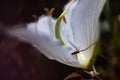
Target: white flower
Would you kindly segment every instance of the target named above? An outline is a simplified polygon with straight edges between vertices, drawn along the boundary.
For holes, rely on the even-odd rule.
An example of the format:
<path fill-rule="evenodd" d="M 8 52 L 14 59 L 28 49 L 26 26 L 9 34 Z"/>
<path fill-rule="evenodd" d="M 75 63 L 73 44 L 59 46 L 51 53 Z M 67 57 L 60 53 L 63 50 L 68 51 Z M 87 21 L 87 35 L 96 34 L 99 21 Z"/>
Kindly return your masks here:
<path fill-rule="evenodd" d="M 56 60 L 64 64 L 75 67 L 86 68 L 90 62 L 91 59 L 94 53 L 93 53 L 95 45 L 94 43 L 98 40 L 99 36 L 99 26 L 97 25 L 99 16 L 102 9 L 106 0 L 72 0 L 70 3 L 65 6 L 65 10 L 60 16 L 57 20 L 48 15 L 49 16 L 41 16 L 38 21 L 38 22 L 28 24 L 26 30 L 25 28 L 21 28 L 14 30 L 11 31 L 11 34 L 16 36 L 21 39 L 32 44 L 41 52 L 50 59 Z M 77 54 L 73 55 L 72 54 L 73 52 L 77 52 L 75 51 L 79 52 Z M 85 49 L 87 50 L 84 50 Z"/>

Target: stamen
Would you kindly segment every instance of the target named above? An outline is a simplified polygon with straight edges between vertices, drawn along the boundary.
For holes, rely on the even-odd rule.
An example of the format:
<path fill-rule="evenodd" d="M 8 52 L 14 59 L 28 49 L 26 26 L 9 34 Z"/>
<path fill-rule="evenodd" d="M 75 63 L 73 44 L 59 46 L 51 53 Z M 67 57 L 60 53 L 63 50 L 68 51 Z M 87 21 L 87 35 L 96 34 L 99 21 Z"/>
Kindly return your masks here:
<path fill-rule="evenodd" d="M 53 13 L 55 8 L 51 8 L 50 11 L 48 8 L 44 8 L 44 12 L 45 10 L 46 12 L 49 16 L 52 16 Z"/>
<path fill-rule="evenodd" d="M 86 48 L 82 50 L 80 50 L 81 52 L 85 51 L 91 47 L 98 42 L 94 42 L 94 43 L 90 45 Z"/>
<path fill-rule="evenodd" d="M 73 55 L 80 53 L 80 51 L 78 50 L 70 54 Z"/>
<path fill-rule="evenodd" d="M 52 15 L 55 9 L 56 8 L 51 8 L 50 13 L 49 11 L 50 15 Z"/>
<path fill-rule="evenodd" d="M 38 17 L 35 13 L 34 15 L 33 13 L 32 18 L 34 18 L 34 21 L 38 21 Z"/>
<path fill-rule="evenodd" d="M 65 17 L 65 15 L 68 11 L 72 4 L 73 4 L 74 0 L 71 0 L 71 2 L 61 15 L 60 15 L 56 21 L 55 30 L 55 34 L 56 38 L 60 40 L 61 43 L 64 47 L 66 45 L 61 36 L 60 31 L 60 24 L 62 20 L 66 22 L 65 19 L 64 15 Z"/>
<path fill-rule="evenodd" d="M 49 9 L 48 8 L 44 8 L 44 12 L 45 10 L 48 15 L 49 13 Z"/>
<path fill-rule="evenodd" d="M 95 42 L 86 48 L 82 50 L 77 50 L 74 52 L 70 54 L 73 55 L 74 55 L 79 53 L 85 51 L 91 47 L 98 42 Z"/>
<path fill-rule="evenodd" d="M 49 16 L 48 21 L 48 22 L 50 33 L 53 39 L 54 35 L 54 31 L 52 22 L 51 18 L 52 19 L 51 17 L 53 13 L 55 8 L 51 8 L 50 11 L 48 8 L 44 8 L 44 9 L 48 15 Z"/>
<path fill-rule="evenodd" d="M 63 19 L 64 23 L 67 23 L 65 16 L 63 16 Z"/>

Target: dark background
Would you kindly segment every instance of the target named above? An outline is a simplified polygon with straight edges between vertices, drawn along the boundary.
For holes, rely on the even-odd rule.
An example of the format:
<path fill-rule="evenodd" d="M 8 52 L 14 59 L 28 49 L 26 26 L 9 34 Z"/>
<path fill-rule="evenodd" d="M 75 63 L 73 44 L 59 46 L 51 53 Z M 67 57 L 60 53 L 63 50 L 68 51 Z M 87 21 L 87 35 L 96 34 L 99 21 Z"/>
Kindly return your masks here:
<path fill-rule="evenodd" d="M 62 80 L 68 75 L 71 73 L 76 71 L 78 72 L 81 70 L 74 68 L 70 67 L 62 64 L 58 62 L 54 61 L 48 59 L 39 52 L 31 45 L 27 43 L 22 42 L 17 39 L 13 37 L 11 37 L 4 33 L 4 31 L 1 31 L 0 34 L 0 80 Z M 21 24 L 28 23 L 35 20 L 32 16 L 33 15 L 37 15 L 38 17 L 43 14 L 46 14 L 46 12 L 42 9 L 46 7 L 50 9 L 54 7 L 55 9 L 54 13 L 53 14 L 54 17 L 58 17 L 62 11 L 63 6 L 69 1 L 67 0 L 0 0 L 0 29 L 10 27 L 17 24 Z M 102 74 L 103 79 L 106 80 L 119 80 L 120 68 L 119 63 L 119 61 L 109 63 L 109 61 L 107 59 L 100 56 L 99 56 L 97 60 L 95 65 L 97 66 L 100 68 L 99 70 L 103 71 Z M 104 44 L 105 42 L 105 46 L 103 45 L 102 53 L 106 53 L 105 57 L 109 52 L 106 49 L 113 47 L 112 48 L 115 46 L 108 45 L 112 39 L 110 32 L 105 32 L 101 34 L 101 40 Z M 110 6 L 112 10 L 111 11 L 112 17 L 115 16 L 117 16 L 120 12 L 120 0 L 110 0 L 111 2 Z M 112 53 L 120 54 L 120 51 L 116 50 Z M 81 75 L 85 73 L 81 72 L 80 71 Z M 111 59 L 111 57 L 108 57 L 108 59 Z M 104 16 L 101 18 L 105 19 Z M 115 61 L 116 61 L 116 57 L 115 56 Z M 100 67 L 98 66 L 102 66 L 103 67 Z M 112 62 L 114 60 L 113 58 Z M 120 56 L 120 55 L 116 55 L 119 56 Z"/>

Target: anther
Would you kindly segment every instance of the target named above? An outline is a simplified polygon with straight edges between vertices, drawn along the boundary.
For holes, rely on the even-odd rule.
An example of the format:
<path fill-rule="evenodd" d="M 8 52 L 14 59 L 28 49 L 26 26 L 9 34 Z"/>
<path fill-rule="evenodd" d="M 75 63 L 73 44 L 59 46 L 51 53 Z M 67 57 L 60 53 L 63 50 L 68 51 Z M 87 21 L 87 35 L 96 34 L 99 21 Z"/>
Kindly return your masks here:
<path fill-rule="evenodd" d="M 65 16 L 63 16 L 63 22 L 66 23 L 67 23 Z"/>
<path fill-rule="evenodd" d="M 55 8 L 51 8 L 50 11 L 48 8 L 44 8 L 44 12 L 45 10 L 46 12 L 50 17 L 53 13 Z"/>
<path fill-rule="evenodd" d="M 82 50 L 77 50 L 74 52 L 70 54 L 73 55 L 74 55 L 87 50 L 95 44 L 98 42 L 95 42 L 86 48 Z"/>
<path fill-rule="evenodd" d="M 80 51 L 78 50 L 70 54 L 73 55 L 80 53 Z"/>

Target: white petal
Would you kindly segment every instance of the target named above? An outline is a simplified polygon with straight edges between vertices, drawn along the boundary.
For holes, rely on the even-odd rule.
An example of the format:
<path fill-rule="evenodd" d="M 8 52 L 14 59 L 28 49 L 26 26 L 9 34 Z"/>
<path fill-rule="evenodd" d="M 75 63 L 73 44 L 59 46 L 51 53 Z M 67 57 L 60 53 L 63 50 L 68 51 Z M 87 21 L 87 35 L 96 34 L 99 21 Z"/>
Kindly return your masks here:
<path fill-rule="evenodd" d="M 105 0 L 80 0 L 80 1 L 78 0 L 79 2 L 75 7 L 73 11 L 71 19 L 71 23 L 74 35 L 74 39 L 77 44 L 78 44 L 79 48 L 80 49 L 84 49 L 90 45 L 91 44 L 95 42 L 96 41 L 95 36 L 95 34 L 99 31 L 97 30 L 98 28 L 97 24 L 98 22 L 98 18 L 105 2 Z"/>
<path fill-rule="evenodd" d="M 72 12 L 77 3 L 77 1 L 74 1 L 74 3 L 70 6 L 70 8 L 67 13 L 65 14 L 65 18 L 66 18 L 66 23 L 63 22 L 61 23 L 61 27 L 63 32 L 61 32 L 64 40 L 65 39 L 66 43 L 68 43 L 67 39 L 69 39 L 70 41 L 73 41 L 73 32 L 72 32 L 72 28 L 71 28 L 71 20 L 70 20 L 72 15 Z M 65 5 L 64 9 L 66 9 L 69 5 L 70 2 L 68 4 Z M 66 38 L 66 39 L 65 38 Z"/>
<path fill-rule="evenodd" d="M 98 18 L 105 2 L 107 0 L 77 0 L 78 2 L 78 3 L 73 10 L 71 19 L 71 23 L 73 31 L 73 34 L 74 40 L 80 51 L 81 50 L 82 50 L 86 48 L 97 41 L 99 33 L 99 26 L 97 25 L 98 21 Z M 93 53 L 93 48 L 87 50 L 83 52 L 82 52 L 85 59 L 86 60 L 80 60 L 81 56 L 79 54 L 79 58 L 80 64 L 81 64 L 85 63 L 86 65 L 86 62 L 90 61 L 90 59 Z"/>
<path fill-rule="evenodd" d="M 37 33 L 33 33 L 36 35 L 33 35 L 37 37 L 33 39 L 36 39 L 34 40 L 36 41 L 32 42 L 36 47 L 39 51 L 40 51 L 46 56 L 51 59 L 54 59 L 58 61 L 67 65 L 73 66 L 76 67 L 80 67 L 80 65 L 78 61 L 76 56 L 72 56 L 71 53 L 75 50 L 71 48 L 70 48 L 66 46 L 67 47 L 63 47 L 59 41 L 52 38 L 51 37 L 49 27 L 50 27 L 49 25 L 47 20 L 49 19 L 46 19 L 50 17 L 43 17 L 42 19 L 41 17 L 37 24 L 36 28 L 32 26 L 28 26 L 28 30 L 32 32 L 32 31 L 37 30 L 36 32 L 39 32 L 36 34 Z M 54 20 L 52 20 L 53 26 L 50 26 L 53 27 L 55 26 Z"/>
<path fill-rule="evenodd" d="M 72 12 L 77 3 L 77 1 L 74 1 L 74 3 L 70 6 L 70 9 L 67 11 L 67 13 L 64 15 L 66 20 L 66 23 L 62 21 L 61 23 L 61 27 L 60 28 L 61 28 L 61 35 L 62 35 L 62 38 L 64 41 L 69 46 L 76 49 L 72 44 L 75 44 L 73 40 L 73 32 L 72 33 L 71 20 L 70 20 L 72 15 Z M 69 6 L 70 3 L 71 3 L 71 0 L 70 0 L 70 2 L 69 2 L 65 5 L 64 10 Z M 73 43 L 71 44 L 71 43 Z"/>
<path fill-rule="evenodd" d="M 43 16 L 41 17 L 40 17 L 38 22 L 34 23 L 27 24 L 27 29 L 23 28 L 21 28 L 17 29 L 17 28 L 9 32 L 13 35 L 19 38 L 20 39 L 21 39 L 32 44 L 41 52 L 47 57 L 51 59 L 56 60 L 64 64 L 75 67 L 80 67 L 80 65 L 76 55 L 71 55 L 71 53 L 75 50 L 67 46 L 65 47 L 63 47 L 59 41 L 52 38 L 51 39 L 51 35 L 49 27 L 50 27 L 48 22 L 48 18 L 50 17 L 46 16 Z M 55 26 L 54 21 L 54 20 L 52 20 L 52 22 Z"/>
<path fill-rule="evenodd" d="M 23 40 L 32 44 L 41 52 L 46 56 L 51 59 L 57 60 L 58 61 L 62 63 L 70 66 L 77 67 L 85 68 L 88 63 L 89 63 L 91 55 L 90 57 L 89 54 L 90 56 L 93 52 L 93 47 L 92 47 L 85 51 L 80 53 L 83 53 L 83 55 L 77 54 L 79 56 L 78 59 L 76 55 L 72 55 L 70 54 L 76 50 L 68 45 L 64 47 L 61 45 L 60 41 L 56 40 L 54 36 L 54 32 L 55 20 L 53 19 L 51 20 L 51 24 L 48 16 L 43 16 L 39 18 L 39 21 L 35 23 L 31 23 L 27 25 L 27 29 L 24 28 L 13 30 L 12 34 Z M 62 22 L 61 27 L 65 28 L 64 29 L 63 32 L 61 31 L 66 42 L 68 43 L 70 42 L 67 40 L 73 41 L 76 43 L 79 49 L 84 49 L 90 45 L 92 44 L 92 42 L 96 41 L 98 37 L 98 32 L 97 30 L 100 30 L 96 26 L 97 21 L 98 17 L 103 5 L 102 2 L 104 2 L 104 0 L 80 0 L 80 1 L 80 3 L 75 2 L 71 7 L 70 9 L 66 15 L 67 24 L 63 24 Z M 97 31 L 97 34 L 95 34 L 96 32 Z M 79 0 L 77 0 L 75 1 L 79 1 Z M 98 4 L 96 3 L 99 2 Z M 97 12 L 96 10 L 97 8 Z M 52 31 L 52 35 L 51 33 Z M 53 28 L 50 28 L 51 27 Z M 91 33 L 92 32 L 94 33 Z M 68 40 L 67 39 L 68 37 Z"/>

